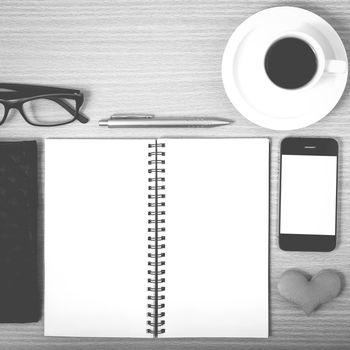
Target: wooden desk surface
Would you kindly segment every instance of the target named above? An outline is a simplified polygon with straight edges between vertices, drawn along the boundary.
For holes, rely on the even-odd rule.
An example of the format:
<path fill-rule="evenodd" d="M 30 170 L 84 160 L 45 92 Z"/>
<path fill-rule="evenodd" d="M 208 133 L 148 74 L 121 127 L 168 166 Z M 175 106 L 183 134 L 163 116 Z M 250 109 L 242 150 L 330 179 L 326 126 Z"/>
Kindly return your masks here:
<path fill-rule="evenodd" d="M 349 53 L 350 43 L 350 0 L 297 1 L 251 0 L 162 0 L 146 1 L 84 0 L 39 1 L 0 0 L 0 61 L 2 82 L 18 82 L 80 88 L 85 92 L 86 100 L 84 110 L 92 121 L 85 125 L 77 123 L 64 127 L 44 129 L 27 125 L 16 112 L 1 129 L 1 139 L 42 139 L 48 137 L 137 137 L 160 136 L 162 132 L 158 130 L 110 130 L 97 127 L 98 120 L 115 112 L 147 112 L 159 115 L 190 115 L 228 117 L 237 120 L 231 127 L 211 129 L 172 130 L 166 133 L 175 136 L 268 136 L 272 141 L 271 191 L 270 278 L 270 336 L 269 340 L 229 339 L 185 339 L 161 340 L 44 338 L 43 333 L 43 320 L 35 324 L 0 324 L 0 348 L 111 349 L 149 349 L 153 348 L 182 349 L 274 348 L 278 349 L 309 348 L 350 348 L 350 262 L 350 91 L 348 85 L 341 101 L 331 114 L 320 122 L 303 130 L 290 132 L 276 132 L 257 127 L 245 119 L 232 107 L 223 90 L 220 69 L 222 53 L 228 38 L 239 23 L 259 10 L 278 5 L 295 5 L 311 10 L 325 18 L 338 31 Z M 340 141 L 339 237 L 337 249 L 330 253 L 288 253 L 280 250 L 277 241 L 278 152 L 280 140 L 287 135 L 310 136 L 334 136 Z M 295 266 L 312 274 L 324 268 L 334 268 L 344 275 L 346 284 L 341 296 L 309 317 L 283 300 L 277 292 L 276 284 L 282 272 Z"/>

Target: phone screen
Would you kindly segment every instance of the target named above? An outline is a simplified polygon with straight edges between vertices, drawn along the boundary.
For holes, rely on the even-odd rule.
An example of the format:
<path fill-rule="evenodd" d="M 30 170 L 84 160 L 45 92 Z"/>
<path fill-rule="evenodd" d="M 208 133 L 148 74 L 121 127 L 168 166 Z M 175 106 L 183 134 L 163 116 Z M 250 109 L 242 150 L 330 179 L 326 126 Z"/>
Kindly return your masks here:
<path fill-rule="evenodd" d="M 287 234 L 314 235 L 336 235 L 336 203 L 337 181 L 337 156 L 305 155 L 282 154 L 282 163 L 280 217 L 280 234 Z"/>

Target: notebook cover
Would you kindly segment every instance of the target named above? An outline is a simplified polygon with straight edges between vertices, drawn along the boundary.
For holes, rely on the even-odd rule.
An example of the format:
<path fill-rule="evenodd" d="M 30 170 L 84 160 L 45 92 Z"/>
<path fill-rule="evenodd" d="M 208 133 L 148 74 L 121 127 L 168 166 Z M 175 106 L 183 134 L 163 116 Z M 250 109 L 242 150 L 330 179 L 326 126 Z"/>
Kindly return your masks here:
<path fill-rule="evenodd" d="M 37 248 L 37 207 L 38 203 L 37 166 L 37 145 L 35 141 L 27 141 L 23 142 L 0 142 L 0 281 L 1 285 L 0 292 L 0 322 L 4 323 L 21 322 L 35 322 L 40 318 L 40 309 L 38 285 Z"/>

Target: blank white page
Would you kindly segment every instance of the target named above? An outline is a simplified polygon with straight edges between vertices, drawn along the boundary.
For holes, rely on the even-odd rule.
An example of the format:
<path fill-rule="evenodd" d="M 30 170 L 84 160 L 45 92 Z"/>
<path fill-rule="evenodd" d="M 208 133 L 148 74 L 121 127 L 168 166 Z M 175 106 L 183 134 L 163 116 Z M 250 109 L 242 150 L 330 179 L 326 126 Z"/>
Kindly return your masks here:
<path fill-rule="evenodd" d="M 148 140 L 98 140 L 50 139 L 45 141 L 45 329 L 45 335 L 56 336 L 127 337 L 146 337 L 147 287 L 147 220 Z"/>
<path fill-rule="evenodd" d="M 165 307 L 165 337 L 268 337 L 268 258 L 269 204 L 269 139 L 164 139 L 165 145 L 166 224 Z"/>

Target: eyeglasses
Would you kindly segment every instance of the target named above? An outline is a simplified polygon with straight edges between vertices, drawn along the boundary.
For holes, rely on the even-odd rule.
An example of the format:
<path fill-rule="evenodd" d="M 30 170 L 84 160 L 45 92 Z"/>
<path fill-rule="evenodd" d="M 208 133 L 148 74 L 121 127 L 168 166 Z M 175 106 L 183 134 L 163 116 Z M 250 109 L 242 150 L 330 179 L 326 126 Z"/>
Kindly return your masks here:
<path fill-rule="evenodd" d="M 83 94 L 78 90 L 41 86 L 22 84 L 16 84 L 0 83 L 0 125 L 4 124 L 8 116 L 10 110 L 13 108 L 18 110 L 26 122 L 34 126 L 58 126 L 68 124 L 76 120 L 82 123 L 86 123 L 90 120 L 78 111 L 84 102 Z"/>

